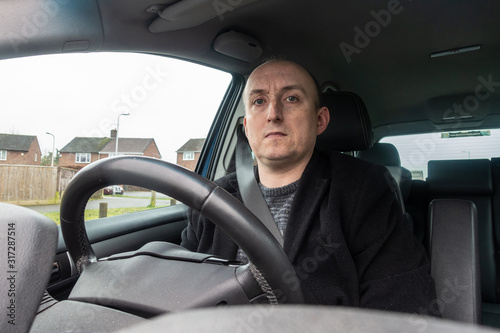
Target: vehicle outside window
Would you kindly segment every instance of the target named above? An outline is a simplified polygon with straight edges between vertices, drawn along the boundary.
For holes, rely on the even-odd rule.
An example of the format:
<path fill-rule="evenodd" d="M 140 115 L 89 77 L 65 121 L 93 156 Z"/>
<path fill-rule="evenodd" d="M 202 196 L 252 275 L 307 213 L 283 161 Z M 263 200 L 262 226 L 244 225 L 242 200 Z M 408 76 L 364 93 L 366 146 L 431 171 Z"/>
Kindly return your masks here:
<path fill-rule="evenodd" d="M 412 172 L 412 178 L 424 180 L 427 178 L 427 163 L 431 160 L 451 160 L 474 159 L 487 159 L 500 156 L 500 129 L 487 129 L 483 130 L 444 132 L 409 135 L 385 137 L 380 142 L 392 143 L 399 151 L 402 166 L 406 168 Z"/>
<path fill-rule="evenodd" d="M 0 86 L 2 90 L 1 107 L 4 111 L 0 125 L 0 174 L 7 176 L 0 186 L 0 201 L 23 205 L 43 213 L 58 222 L 60 202 L 67 184 L 79 170 L 96 161 L 116 155 L 148 156 L 176 164 L 185 159 L 191 160 L 189 166 L 193 171 L 200 154 L 176 152 L 187 142 L 194 138 L 206 138 L 211 125 L 232 79 L 230 74 L 204 66 L 160 56 L 128 53 L 85 53 L 48 55 L 4 60 L 0 61 Z M 86 206 L 93 214 L 86 214 L 87 219 L 96 217 L 101 202 L 108 204 L 107 216 L 123 213 L 176 204 L 169 197 L 126 184 L 115 184 L 95 194 Z"/>

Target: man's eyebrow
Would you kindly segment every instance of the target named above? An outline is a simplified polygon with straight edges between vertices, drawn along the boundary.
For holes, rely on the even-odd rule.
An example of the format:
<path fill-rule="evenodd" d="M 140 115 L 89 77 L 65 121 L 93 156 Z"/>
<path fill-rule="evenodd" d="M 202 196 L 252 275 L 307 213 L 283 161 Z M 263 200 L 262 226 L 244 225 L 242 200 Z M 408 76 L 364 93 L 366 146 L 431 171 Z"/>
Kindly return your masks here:
<path fill-rule="evenodd" d="M 298 90 L 302 92 L 304 94 L 306 94 L 306 92 L 304 88 L 302 86 L 298 85 L 289 85 L 291 86 L 286 86 L 282 88 L 281 87 L 281 91 Z"/>
<path fill-rule="evenodd" d="M 287 91 L 294 90 L 298 90 L 305 94 L 306 94 L 306 92 L 304 88 L 302 86 L 298 85 L 290 85 L 281 88 L 280 91 Z M 257 95 L 262 93 L 266 93 L 268 91 L 265 89 L 252 89 L 248 94 L 248 96 Z"/>
<path fill-rule="evenodd" d="M 255 89 L 251 90 L 248 94 L 248 96 L 256 95 L 266 92 L 266 90 L 264 89 Z"/>

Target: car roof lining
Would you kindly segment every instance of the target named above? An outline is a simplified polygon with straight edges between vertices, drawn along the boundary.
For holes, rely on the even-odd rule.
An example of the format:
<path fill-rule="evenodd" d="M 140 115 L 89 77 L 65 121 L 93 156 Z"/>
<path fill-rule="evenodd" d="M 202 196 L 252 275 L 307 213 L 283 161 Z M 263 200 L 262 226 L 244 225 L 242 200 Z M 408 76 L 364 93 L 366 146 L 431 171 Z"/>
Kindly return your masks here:
<path fill-rule="evenodd" d="M 40 54 L 83 51 L 87 52 L 101 50 L 104 38 L 98 4 L 94 1 L 80 1 L 58 2 L 54 1 L 44 2 L 28 0 L 23 1 L 7 0 L 2 2 L 2 9 L 5 13 L 0 21 L 0 59 L 35 55 Z M 13 13 L 21 11 L 26 14 L 21 20 L 15 15 L 7 15 L 11 10 Z"/>

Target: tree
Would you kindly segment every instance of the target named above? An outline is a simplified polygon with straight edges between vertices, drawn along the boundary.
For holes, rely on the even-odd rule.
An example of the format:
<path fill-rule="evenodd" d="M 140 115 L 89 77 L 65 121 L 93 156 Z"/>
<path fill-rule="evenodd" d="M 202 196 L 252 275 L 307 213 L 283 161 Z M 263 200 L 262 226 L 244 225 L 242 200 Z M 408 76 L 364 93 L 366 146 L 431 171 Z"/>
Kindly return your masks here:
<path fill-rule="evenodd" d="M 41 163 L 42 166 L 51 166 L 52 152 L 49 152 L 42 156 Z M 54 166 L 57 166 L 59 163 L 59 157 L 60 155 L 59 150 L 56 149 L 56 152 L 54 160 Z"/>

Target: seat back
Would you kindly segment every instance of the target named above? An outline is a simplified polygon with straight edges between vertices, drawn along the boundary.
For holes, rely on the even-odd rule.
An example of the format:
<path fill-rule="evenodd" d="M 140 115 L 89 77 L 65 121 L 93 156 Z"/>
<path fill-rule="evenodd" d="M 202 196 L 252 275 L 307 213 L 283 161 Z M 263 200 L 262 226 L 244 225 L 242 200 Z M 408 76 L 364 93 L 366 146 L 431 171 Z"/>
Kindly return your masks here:
<path fill-rule="evenodd" d="M 438 199 L 432 201 L 429 207 L 430 241 L 429 253 L 431 264 L 431 274 L 435 281 L 438 298 L 438 302 L 443 318 L 477 324 L 481 322 L 481 298 L 477 222 L 477 215 L 476 208 L 473 202 L 467 200 L 449 199 Z"/>
<path fill-rule="evenodd" d="M 401 166 L 401 163 L 399 153 L 394 145 L 389 143 L 379 143 L 374 144 L 370 149 L 359 151 L 358 156 L 359 158 L 375 164 L 379 164 L 384 166 L 389 170 L 399 186 L 404 202 L 407 200 L 410 192 L 412 177 L 411 172 L 407 169 Z"/>
<path fill-rule="evenodd" d="M 473 202 L 477 209 L 480 261 L 482 298 L 483 302 L 496 303 L 496 275 L 495 252 L 493 236 L 492 213 L 492 200 L 493 190 L 491 168 L 489 159 L 480 159 L 476 160 L 450 160 L 428 161 L 428 187 L 430 200 L 439 198 L 469 200 Z"/>
<path fill-rule="evenodd" d="M 375 143 L 371 148 L 364 150 L 358 152 L 358 158 L 365 160 L 372 163 L 382 165 L 386 167 L 390 173 L 397 188 L 397 198 L 401 205 L 403 213 L 406 215 L 413 229 L 413 222 L 411 216 L 406 211 L 406 204 L 410 191 L 412 179 L 411 172 L 407 169 L 401 166 L 400 157 L 396 147 L 389 143 Z"/>
<path fill-rule="evenodd" d="M 0 226 L 2 231 L 0 235 L 0 243 L 2 247 L 0 279 L 0 290 L 2 290 L 2 318 L 0 322 L 0 332 L 4 333 L 15 332 L 29 332 L 50 276 L 54 259 L 57 241 L 57 226 L 52 220 L 32 210 L 25 208 L 4 203 L 0 203 Z"/>

